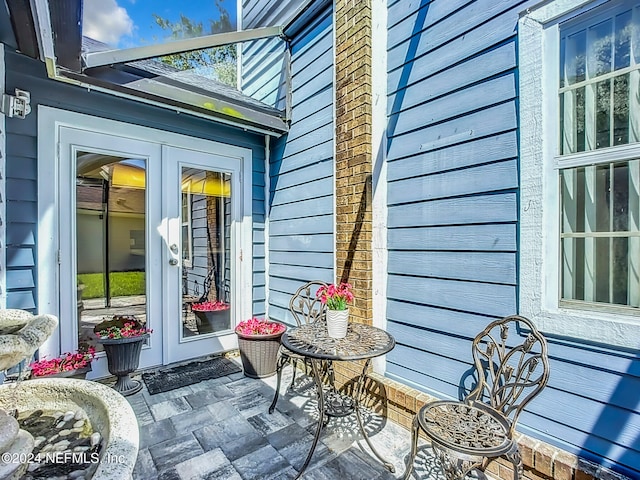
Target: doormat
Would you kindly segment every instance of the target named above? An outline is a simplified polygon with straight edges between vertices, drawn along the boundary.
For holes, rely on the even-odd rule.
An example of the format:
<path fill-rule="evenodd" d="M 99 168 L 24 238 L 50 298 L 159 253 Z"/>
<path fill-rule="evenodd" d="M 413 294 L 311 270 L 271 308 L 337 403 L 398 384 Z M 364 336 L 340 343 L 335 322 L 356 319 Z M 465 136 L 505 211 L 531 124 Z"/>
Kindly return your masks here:
<path fill-rule="evenodd" d="M 166 392 L 178 388 L 194 384 L 206 380 L 217 378 L 242 371 L 242 369 L 235 363 L 224 357 L 215 357 L 211 359 L 203 361 L 196 361 L 186 364 L 166 369 L 143 373 L 142 378 L 146 385 L 150 395 Z"/>

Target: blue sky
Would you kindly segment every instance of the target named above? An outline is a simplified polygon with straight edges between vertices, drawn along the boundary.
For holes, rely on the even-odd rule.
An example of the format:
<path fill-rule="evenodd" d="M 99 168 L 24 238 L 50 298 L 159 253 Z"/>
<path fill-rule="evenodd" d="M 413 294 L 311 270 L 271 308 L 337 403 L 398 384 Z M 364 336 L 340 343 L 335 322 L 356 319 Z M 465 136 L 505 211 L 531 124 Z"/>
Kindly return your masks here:
<path fill-rule="evenodd" d="M 182 14 L 194 21 L 201 22 L 207 29 L 209 19 L 216 20 L 220 17 L 214 0 L 84 0 L 83 23 L 83 34 L 92 38 L 109 44 L 114 47 L 123 48 L 145 45 L 155 42 L 153 38 L 160 39 L 166 34 L 154 23 L 153 13 L 172 21 L 177 21 Z M 236 0 L 220 0 L 219 2 L 229 13 L 232 25 L 236 26 Z"/>

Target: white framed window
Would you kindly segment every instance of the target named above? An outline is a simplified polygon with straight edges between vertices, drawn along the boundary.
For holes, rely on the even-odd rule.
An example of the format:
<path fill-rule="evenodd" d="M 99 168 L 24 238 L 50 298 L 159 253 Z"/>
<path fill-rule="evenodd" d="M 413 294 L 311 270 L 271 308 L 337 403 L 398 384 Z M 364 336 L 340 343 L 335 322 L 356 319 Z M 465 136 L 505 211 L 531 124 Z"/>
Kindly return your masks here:
<path fill-rule="evenodd" d="M 603 1 L 558 0 L 544 3 L 523 13 L 519 22 L 521 145 L 521 253 L 520 312 L 534 320 L 542 331 L 552 334 L 636 349 L 640 346 L 640 163 L 640 1 Z"/>

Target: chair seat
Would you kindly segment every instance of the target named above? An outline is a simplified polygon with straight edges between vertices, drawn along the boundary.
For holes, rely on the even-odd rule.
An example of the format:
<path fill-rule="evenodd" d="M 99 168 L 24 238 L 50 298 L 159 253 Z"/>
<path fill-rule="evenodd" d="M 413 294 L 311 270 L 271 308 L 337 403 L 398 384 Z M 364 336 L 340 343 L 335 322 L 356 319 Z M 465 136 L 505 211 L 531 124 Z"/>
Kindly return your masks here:
<path fill-rule="evenodd" d="M 498 457 L 512 450 L 513 442 L 509 436 L 510 424 L 501 414 L 483 403 L 469 404 L 462 402 L 445 400 L 433 402 L 425 405 L 419 412 L 418 421 L 421 427 L 434 443 L 442 447 L 467 455 L 493 457 Z"/>

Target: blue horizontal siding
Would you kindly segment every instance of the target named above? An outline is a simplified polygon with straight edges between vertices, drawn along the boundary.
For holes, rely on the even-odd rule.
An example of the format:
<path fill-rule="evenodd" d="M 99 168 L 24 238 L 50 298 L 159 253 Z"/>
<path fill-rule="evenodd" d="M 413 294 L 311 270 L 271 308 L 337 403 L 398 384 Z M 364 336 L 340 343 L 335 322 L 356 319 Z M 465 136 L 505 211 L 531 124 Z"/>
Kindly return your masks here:
<path fill-rule="evenodd" d="M 387 133 L 388 231 L 387 325 L 398 344 L 387 356 L 387 376 L 439 397 L 460 398 L 471 384 L 471 340 L 490 320 L 518 312 L 518 250 L 527 246 L 518 244 L 519 190 L 517 24 L 520 12 L 535 2 L 504 0 L 453 0 L 445 2 L 405 0 L 389 2 L 388 19 Z M 640 358 L 636 352 L 619 351 L 563 339 L 549 338 L 550 382 L 522 415 L 517 429 L 634 478 L 640 478 Z"/>
<path fill-rule="evenodd" d="M 317 279 L 328 281 L 333 279 L 333 252 L 334 248 L 333 225 L 334 200 L 333 153 L 333 42 L 331 9 L 323 12 L 293 38 L 291 43 L 292 61 L 292 119 L 289 133 L 273 143 L 269 167 L 269 201 L 268 205 L 269 225 L 269 309 L 269 317 L 291 324 L 295 321 L 287 309 L 291 296 L 302 283 Z"/>
<path fill-rule="evenodd" d="M 388 249 L 392 250 L 471 251 L 516 251 L 516 224 L 504 223 L 506 224 L 440 226 L 395 228 L 388 231 Z"/>

